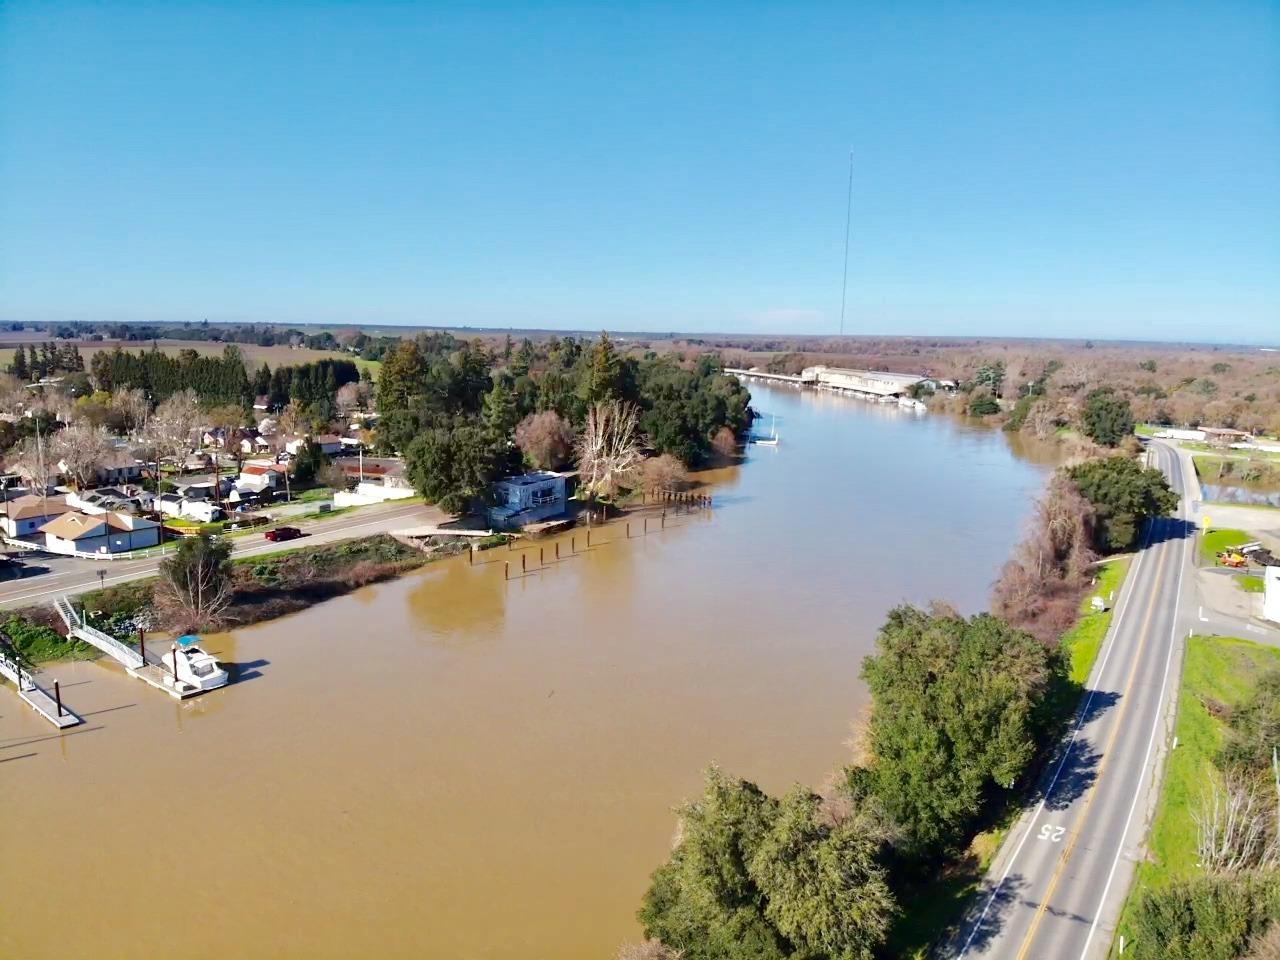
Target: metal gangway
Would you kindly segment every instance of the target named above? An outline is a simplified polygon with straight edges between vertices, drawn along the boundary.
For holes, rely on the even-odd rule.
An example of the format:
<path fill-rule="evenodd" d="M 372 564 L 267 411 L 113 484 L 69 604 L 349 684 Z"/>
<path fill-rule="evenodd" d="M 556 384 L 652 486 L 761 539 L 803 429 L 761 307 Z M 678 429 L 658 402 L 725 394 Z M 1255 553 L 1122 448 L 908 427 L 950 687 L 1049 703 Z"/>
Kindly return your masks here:
<path fill-rule="evenodd" d="M 66 625 L 69 636 L 86 642 L 120 662 L 127 668 L 134 670 L 144 667 L 145 661 L 142 654 L 105 633 L 85 623 L 66 596 L 59 596 L 53 602 L 54 607 Z"/>
<path fill-rule="evenodd" d="M 38 684 L 33 677 L 14 656 L 10 655 L 7 650 L 0 649 L 0 675 L 15 683 L 19 697 L 43 717 L 60 729 L 83 723 L 82 718 L 61 704 L 60 694 L 55 681 L 55 690 L 53 694 Z"/>

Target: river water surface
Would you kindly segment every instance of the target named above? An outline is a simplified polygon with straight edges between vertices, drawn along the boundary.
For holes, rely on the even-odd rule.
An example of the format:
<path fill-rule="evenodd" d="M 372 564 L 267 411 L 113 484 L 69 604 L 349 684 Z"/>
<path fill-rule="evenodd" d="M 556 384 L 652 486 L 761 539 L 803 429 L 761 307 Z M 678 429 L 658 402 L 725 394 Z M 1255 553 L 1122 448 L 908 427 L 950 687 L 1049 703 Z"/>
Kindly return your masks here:
<path fill-rule="evenodd" d="M 460 557 L 275 622 L 208 639 L 222 660 L 240 664 L 240 683 L 181 704 L 99 662 L 54 666 L 66 699 L 88 723 L 59 737 L 6 690 L 0 697 L 0 957 L 274 958 L 405 957 L 601 960 L 639 932 L 633 917 L 651 870 L 666 857 L 675 823 L 670 808 L 699 789 L 701 770 L 711 760 L 774 791 L 817 780 L 847 757 L 843 743 L 866 698 L 857 671 L 889 606 L 944 597 L 966 611 L 980 610 L 1051 463 L 1052 452 L 1016 449 L 997 431 L 818 393 L 754 388 L 756 408 L 778 419 L 779 447 L 752 447 L 744 465 L 712 474 L 717 508 L 628 539 L 620 524 L 593 533 L 593 546 L 553 563 L 538 571 L 537 546 L 528 552 L 530 575 L 505 583 L 502 562 L 520 554 L 490 550 L 473 569 Z"/>

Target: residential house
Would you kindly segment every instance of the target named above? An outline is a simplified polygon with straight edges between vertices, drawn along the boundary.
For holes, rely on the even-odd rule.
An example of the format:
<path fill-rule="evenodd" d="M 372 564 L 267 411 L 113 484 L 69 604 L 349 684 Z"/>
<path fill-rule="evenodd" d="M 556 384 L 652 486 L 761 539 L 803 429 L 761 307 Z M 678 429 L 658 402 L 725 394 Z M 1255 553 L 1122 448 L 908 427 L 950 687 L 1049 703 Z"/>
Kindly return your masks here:
<path fill-rule="evenodd" d="M 406 477 L 404 461 L 398 458 L 382 457 L 366 457 L 342 460 L 339 467 L 347 477 L 360 483 L 371 483 L 388 487 L 410 487 Z"/>
<path fill-rule="evenodd" d="M 136 481 L 143 475 L 143 464 L 126 449 L 118 448 L 111 451 L 97 467 L 96 472 L 98 484 L 118 484 Z"/>
<path fill-rule="evenodd" d="M 503 478 L 493 485 L 494 504 L 487 512 L 490 523 L 497 529 L 515 529 L 530 523 L 556 516 L 565 512 L 567 501 L 566 479 L 568 474 L 545 471 L 536 471 L 525 474 Z"/>
<path fill-rule="evenodd" d="M 328 456 L 337 455 L 342 449 L 341 437 L 333 434 L 322 434 L 317 436 L 295 438 L 287 442 L 285 446 L 286 451 L 292 455 L 296 456 L 309 439 L 319 447 L 322 453 Z"/>
<path fill-rule="evenodd" d="M 39 532 L 44 537 L 45 548 L 51 552 L 65 554 L 81 553 L 98 554 L 112 554 L 154 546 L 159 543 L 160 527 L 156 522 L 132 515 L 112 512 L 89 514 L 72 510 L 43 525 Z"/>
<path fill-rule="evenodd" d="M 69 506 L 91 514 L 112 511 L 133 513 L 139 511 L 142 503 L 137 488 L 127 489 L 112 487 L 100 487 L 88 491 L 74 492 L 67 494 L 66 501 Z"/>
<path fill-rule="evenodd" d="M 235 484 L 235 490 L 259 493 L 284 486 L 284 473 L 288 467 L 272 462 L 266 462 L 259 461 L 245 463 Z"/>
<path fill-rule="evenodd" d="M 185 470 L 192 472 L 208 470 L 212 468 L 212 458 L 206 453 L 202 451 L 197 451 L 187 456 L 184 462 Z"/>
<path fill-rule="evenodd" d="M 207 499 L 194 499 L 177 494 L 164 494 L 154 500 L 154 509 L 161 514 L 206 523 L 213 522 L 223 518 L 225 514 L 219 505 Z"/>
<path fill-rule="evenodd" d="M 273 447 L 272 442 L 256 431 L 250 431 L 246 430 L 240 438 L 240 449 L 242 454 L 250 456 L 269 452 Z"/>
<path fill-rule="evenodd" d="M 41 527 L 53 519 L 72 510 L 63 497 L 42 497 L 35 495 L 25 495 L 7 501 L 0 506 L 0 527 L 6 537 L 17 539 L 28 539 L 33 537 Z"/>

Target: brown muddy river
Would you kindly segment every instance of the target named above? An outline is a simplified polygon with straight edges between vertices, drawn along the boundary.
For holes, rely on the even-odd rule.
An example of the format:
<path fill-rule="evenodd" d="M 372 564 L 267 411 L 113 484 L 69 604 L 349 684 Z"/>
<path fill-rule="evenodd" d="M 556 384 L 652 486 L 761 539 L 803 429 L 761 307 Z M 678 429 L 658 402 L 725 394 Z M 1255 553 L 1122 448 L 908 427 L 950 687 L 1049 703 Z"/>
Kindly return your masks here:
<path fill-rule="evenodd" d="M 87 717 L 86 725 L 58 737 L 8 690 L 0 694 L 0 809 L 4 820 L 0 882 L 0 958 L 456 958 L 602 960 L 639 931 L 633 917 L 651 870 L 664 859 L 675 826 L 670 808 L 699 788 L 701 770 L 710 759 L 772 791 L 819 779 L 847 755 L 843 742 L 865 698 L 857 670 L 888 607 L 946 597 L 968 612 L 980 608 L 1047 472 L 1053 454 L 1016 449 L 998 432 L 829 395 L 753 387 L 758 410 L 777 415 L 780 447 L 753 447 L 744 466 L 715 474 L 717 510 L 626 541 L 621 525 L 596 532 L 594 549 L 548 567 L 504 584 L 505 549 L 481 555 L 488 564 L 469 569 L 464 556 L 281 620 L 209 640 L 222 659 L 240 664 L 247 680 L 181 705 L 106 664 L 56 665 L 67 702 Z"/>

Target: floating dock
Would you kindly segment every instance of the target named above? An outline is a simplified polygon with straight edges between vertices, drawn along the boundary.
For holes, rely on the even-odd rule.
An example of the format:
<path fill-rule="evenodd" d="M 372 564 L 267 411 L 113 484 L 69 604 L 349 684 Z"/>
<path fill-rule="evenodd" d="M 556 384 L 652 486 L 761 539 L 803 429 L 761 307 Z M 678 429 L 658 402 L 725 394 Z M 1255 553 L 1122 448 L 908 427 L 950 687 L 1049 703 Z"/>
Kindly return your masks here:
<path fill-rule="evenodd" d="M 162 663 L 150 662 L 137 667 L 126 667 L 127 672 L 132 676 L 152 686 L 177 699 L 186 699 L 204 692 L 199 688 L 175 680 L 171 670 Z"/>
<path fill-rule="evenodd" d="M 32 676 L 18 662 L 0 652 L 0 674 L 15 683 L 19 697 L 47 720 L 60 729 L 77 725 L 84 722 L 82 718 L 60 703 L 57 691 L 52 695 L 44 688 L 37 684 Z"/>

